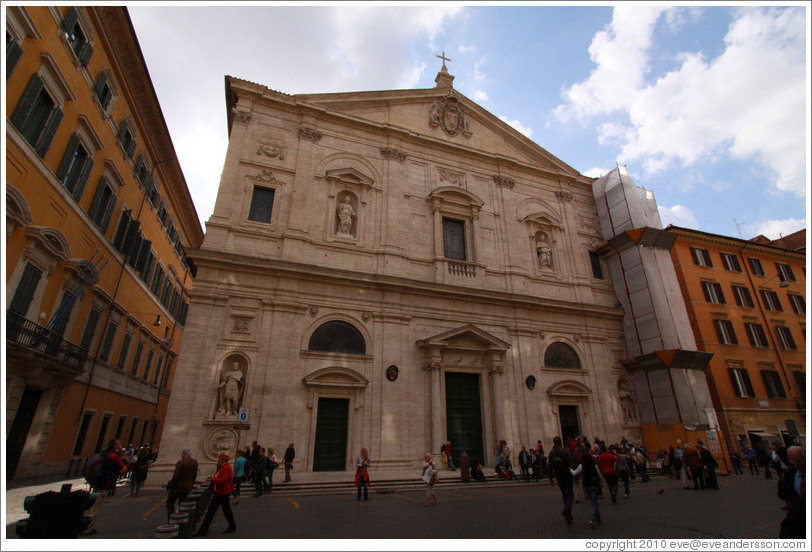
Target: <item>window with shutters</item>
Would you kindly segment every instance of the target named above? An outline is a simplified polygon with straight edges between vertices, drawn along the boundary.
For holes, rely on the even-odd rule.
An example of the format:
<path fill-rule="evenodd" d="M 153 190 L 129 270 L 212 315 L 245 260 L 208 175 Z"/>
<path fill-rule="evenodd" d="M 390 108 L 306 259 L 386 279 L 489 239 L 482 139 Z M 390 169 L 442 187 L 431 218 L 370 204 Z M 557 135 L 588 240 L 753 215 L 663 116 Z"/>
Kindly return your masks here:
<path fill-rule="evenodd" d="M 25 266 L 11 302 L 8 308 L 9 311 L 24 318 L 26 317 L 35 293 L 41 279 L 43 271 L 29 262 Z"/>
<path fill-rule="evenodd" d="M 76 200 L 80 200 L 86 183 L 94 162 L 89 153 L 81 143 L 77 134 L 74 134 L 69 143 L 57 173 L 57 177 L 60 181 Z"/>
<path fill-rule="evenodd" d="M 139 339 L 133 358 L 131 365 L 130 374 L 135 376 L 138 372 L 143 352 L 145 348 L 146 344 L 146 337 L 142 335 Z"/>
<path fill-rule="evenodd" d="M 168 308 L 171 295 L 173 288 L 172 278 L 167 275 L 161 295 L 160 300 L 163 305 Z"/>
<path fill-rule="evenodd" d="M 740 307 L 754 308 L 754 303 L 749 289 L 743 286 L 733 285 L 732 289 L 736 303 Z"/>
<path fill-rule="evenodd" d="M 99 360 L 106 362 L 109 360 L 113 345 L 119 325 L 118 321 L 110 321 L 108 324 L 104 339 L 99 354 Z"/>
<path fill-rule="evenodd" d="M 761 370 L 761 375 L 769 398 L 786 398 L 786 392 L 778 371 L 764 369 L 766 370 Z"/>
<path fill-rule="evenodd" d="M 790 329 L 785 326 L 776 325 L 775 327 L 777 336 L 780 343 L 783 349 L 788 350 L 797 350 L 797 346 Z"/>
<path fill-rule="evenodd" d="M 761 324 L 750 322 L 745 322 L 745 328 L 751 345 L 755 347 L 768 347 L 769 343 L 765 332 Z"/>
<path fill-rule="evenodd" d="M 123 207 L 113 240 L 113 246 L 121 253 L 123 253 L 126 233 L 132 218 L 132 211 Z"/>
<path fill-rule="evenodd" d="M 756 258 L 748 258 L 748 262 L 751 271 L 754 275 L 763 276 L 765 275 L 762 264 L 760 260 Z"/>
<path fill-rule="evenodd" d="M 73 55 L 76 63 L 82 67 L 86 67 L 93 53 L 93 48 L 90 38 L 90 26 L 86 21 L 84 14 L 80 11 L 82 8 L 71 7 L 65 15 L 61 27 L 63 32 L 63 36 L 70 51 Z"/>
<path fill-rule="evenodd" d="M 794 313 L 799 314 L 805 314 L 805 300 L 803 296 L 796 294 L 788 294 L 788 298 L 791 305 Z"/>
<path fill-rule="evenodd" d="M 724 296 L 721 285 L 719 283 L 715 282 L 702 281 L 701 284 L 706 300 L 710 303 L 724 304 L 726 302 Z"/>
<path fill-rule="evenodd" d="M 152 384 L 157 385 L 160 379 L 164 365 L 166 354 L 165 350 L 163 348 L 159 349 L 158 359 L 156 363 L 156 367 L 154 376 L 152 380 Z"/>
<path fill-rule="evenodd" d="M 121 440 L 123 439 L 122 433 L 124 429 L 124 425 L 127 419 L 126 415 L 123 414 L 119 416 L 115 431 L 114 438 Z"/>
<path fill-rule="evenodd" d="M 725 319 L 715 319 L 714 324 L 719 341 L 722 344 L 726 344 L 737 345 L 738 343 L 734 328 L 731 322 Z"/>
<path fill-rule="evenodd" d="M 706 267 L 713 267 L 709 252 L 705 249 L 693 247 L 689 248 L 695 265 Z"/>
<path fill-rule="evenodd" d="M 72 454 L 74 456 L 80 456 L 83 450 L 88 430 L 94 414 L 93 412 L 85 412 L 79 427 Z"/>
<path fill-rule="evenodd" d="M 94 448 L 94 454 L 98 454 L 106 445 L 106 438 L 108 429 L 112 416 L 113 415 L 108 414 L 103 417 L 99 430 L 95 447 Z"/>
<path fill-rule="evenodd" d="M 106 233 L 116 202 L 116 195 L 107 178 L 103 176 L 99 181 L 92 203 L 88 211 L 88 215 L 102 233 Z"/>
<path fill-rule="evenodd" d="M 257 222 L 270 223 L 272 215 L 275 192 L 273 188 L 254 186 L 248 216 L 248 220 Z"/>
<path fill-rule="evenodd" d="M 6 79 L 7 82 L 23 53 L 22 47 L 15 37 L 6 29 L 6 47 L 7 51 L 6 58 Z"/>
<path fill-rule="evenodd" d="M 156 349 L 156 342 L 153 340 L 149 340 L 148 352 L 142 377 L 146 381 L 148 381 L 152 366 Z"/>
<path fill-rule="evenodd" d="M 103 69 L 100 73 L 94 86 L 94 96 L 103 114 L 111 113 L 114 102 L 118 95 L 117 89 L 114 82 L 110 69 Z"/>
<path fill-rule="evenodd" d="M 740 272 L 742 271 L 739 261 L 737 256 L 729 253 L 722 252 L 720 255 L 724 268 L 729 271 Z"/>
<path fill-rule="evenodd" d="M 124 152 L 128 158 L 132 158 L 134 154 L 137 145 L 135 135 L 130 122 L 128 118 L 125 118 L 120 125 L 117 136 L 118 142 Z"/>
<path fill-rule="evenodd" d="M 101 314 L 100 309 L 92 308 L 89 313 L 85 325 L 81 341 L 79 346 L 86 351 L 89 351 L 92 343 Z"/>
<path fill-rule="evenodd" d="M 773 291 L 769 290 L 760 290 L 760 293 L 762 300 L 763 305 L 766 310 L 773 311 L 783 311 L 780 301 L 777 294 Z"/>
<path fill-rule="evenodd" d="M 776 263 L 776 266 L 781 283 L 782 282 L 792 282 L 796 281 L 794 274 L 790 266 L 786 264 L 780 263 Z"/>
<path fill-rule="evenodd" d="M 748 371 L 744 368 L 729 368 L 729 374 L 736 396 L 741 397 L 755 397 L 754 391 Z"/>
<path fill-rule="evenodd" d="M 125 369 L 125 364 L 133 336 L 134 327 L 128 324 L 127 330 L 122 341 L 116 366 L 118 369 L 123 370 Z"/>
<path fill-rule="evenodd" d="M 43 159 L 49 148 L 54 135 L 62 119 L 62 111 L 45 85 L 39 74 L 33 74 L 12 116 L 11 121 L 30 145 L 34 148 Z"/>
<path fill-rule="evenodd" d="M 137 426 L 138 426 L 139 418 L 135 417 L 132 420 L 129 433 L 128 436 L 127 442 L 129 443 L 133 443 L 133 438 L 134 438 Z"/>
<path fill-rule="evenodd" d="M 467 260 L 466 243 L 465 222 L 464 221 L 447 218 L 443 218 L 443 245 L 445 258 L 464 261 Z"/>
<path fill-rule="evenodd" d="M 146 260 L 142 269 L 139 273 L 139 275 L 143 282 L 148 286 L 151 282 L 151 278 L 153 277 L 155 268 L 157 262 L 157 258 L 154 250 L 150 246 L 147 256 Z"/>
<path fill-rule="evenodd" d="M 163 281 L 165 273 L 163 266 L 159 262 L 156 269 L 155 276 L 152 282 L 150 289 L 154 296 L 158 297 L 163 285 Z"/>
<path fill-rule="evenodd" d="M 793 370 L 792 373 L 798 395 L 804 400 L 806 396 L 806 383 L 805 372 L 798 370 Z"/>

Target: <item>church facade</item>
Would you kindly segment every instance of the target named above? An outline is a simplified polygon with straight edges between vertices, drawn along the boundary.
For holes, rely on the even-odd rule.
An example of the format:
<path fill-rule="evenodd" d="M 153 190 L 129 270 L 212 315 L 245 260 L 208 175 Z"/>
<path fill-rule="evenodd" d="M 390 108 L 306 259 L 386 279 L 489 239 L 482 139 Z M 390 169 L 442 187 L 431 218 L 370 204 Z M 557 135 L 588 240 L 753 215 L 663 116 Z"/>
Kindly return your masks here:
<path fill-rule="evenodd" d="M 298 471 L 347 471 L 361 447 L 366 447 L 379 470 L 409 468 L 450 439 L 456 461 L 463 451 L 486 466 L 493 466 L 499 440 L 515 449 L 541 441 L 548 451 L 555 435 L 599 437 L 610 442 L 643 439 L 632 378 L 625 367 L 624 315 L 599 250 L 604 241 L 592 188 L 593 182 L 458 92 L 444 64 L 432 89 L 289 95 L 246 81 L 226 76 L 229 145 L 216 203 L 202 246 L 187 252 L 198 270 L 161 448 L 164 460 L 152 472 L 167 479 L 177 452 L 189 445 L 203 463 L 214 463 L 219 450 L 234 450 L 256 441 L 281 453 L 293 441 Z"/>

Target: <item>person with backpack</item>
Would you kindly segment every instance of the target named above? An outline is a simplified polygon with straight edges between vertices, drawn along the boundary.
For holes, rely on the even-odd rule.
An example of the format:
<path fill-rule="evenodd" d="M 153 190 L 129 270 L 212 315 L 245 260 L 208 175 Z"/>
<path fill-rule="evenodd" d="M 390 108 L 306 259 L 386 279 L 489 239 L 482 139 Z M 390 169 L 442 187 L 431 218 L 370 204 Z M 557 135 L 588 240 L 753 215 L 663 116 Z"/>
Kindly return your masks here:
<path fill-rule="evenodd" d="M 115 487 L 119 476 L 127 472 L 127 467 L 121 459 L 123 449 L 119 440 L 113 438 L 108 444 L 108 448 L 92 461 L 91 465 L 86 469 L 85 478 L 91 486 L 99 495 L 96 501 L 86 513 L 91 517 L 91 521 L 81 535 L 88 536 L 98 533 L 94 526 L 96 517 L 98 513 Z"/>
<path fill-rule="evenodd" d="M 555 476 L 562 494 L 564 507 L 561 513 L 565 518 L 568 524 L 572 524 L 573 520 L 572 513 L 572 505 L 574 496 L 573 487 L 573 476 L 570 470 L 571 466 L 571 456 L 569 450 L 562 445 L 561 437 L 556 436 L 553 441 L 554 445 L 548 457 L 548 462 L 551 474 Z"/>

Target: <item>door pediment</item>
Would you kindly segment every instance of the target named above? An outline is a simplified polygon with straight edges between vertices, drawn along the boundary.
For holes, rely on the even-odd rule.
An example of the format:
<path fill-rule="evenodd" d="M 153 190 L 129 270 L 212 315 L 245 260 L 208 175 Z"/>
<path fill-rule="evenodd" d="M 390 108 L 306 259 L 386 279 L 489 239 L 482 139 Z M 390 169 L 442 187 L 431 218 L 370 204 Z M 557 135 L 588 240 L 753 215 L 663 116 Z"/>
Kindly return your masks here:
<path fill-rule="evenodd" d="M 369 381 L 359 373 L 349 369 L 340 367 L 332 367 L 319 370 L 308 375 L 302 380 L 305 385 L 312 386 L 354 388 L 363 388 L 367 386 Z"/>
<path fill-rule="evenodd" d="M 477 327 L 471 323 L 458 328 L 444 332 L 417 342 L 418 346 L 425 350 L 434 348 L 445 349 L 451 348 L 472 351 L 505 352 L 512 348 L 510 344 Z"/>
<path fill-rule="evenodd" d="M 548 387 L 547 392 L 548 396 L 559 398 L 567 397 L 574 398 L 579 398 L 586 397 L 592 394 L 592 392 L 590 388 L 582 383 L 574 380 L 563 380 L 555 383 Z"/>

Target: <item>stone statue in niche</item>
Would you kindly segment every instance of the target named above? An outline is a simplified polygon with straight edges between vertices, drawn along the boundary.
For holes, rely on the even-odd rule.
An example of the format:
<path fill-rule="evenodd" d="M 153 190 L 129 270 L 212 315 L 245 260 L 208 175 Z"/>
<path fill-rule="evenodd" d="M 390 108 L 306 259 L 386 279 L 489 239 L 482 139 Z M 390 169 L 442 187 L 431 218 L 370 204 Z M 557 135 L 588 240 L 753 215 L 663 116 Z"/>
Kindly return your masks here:
<path fill-rule="evenodd" d="M 619 392 L 621 405 L 625 423 L 634 423 L 638 420 L 635 407 L 633 390 L 631 385 L 627 380 L 622 380 L 619 385 Z"/>
<path fill-rule="evenodd" d="M 337 212 L 338 222 L 337 234 L 352 235 L 352 227 L 354 219 L 356 215 L 351 203 L 349 194 L 344 194 L 341 202 L 336 209 Z"/>
<path fill-rule="evenodd" d="M 219 397 L 218 414 L 226 416 L 236 416 L 238 411 L 244 387 L 244 375 L 240 367 L 240 363 L 236 360 L 231 363 L 231 367 L 223 369 L 218 387 L 219 391 Z"/>
<path fill-rule="evenodd" d="M 536 247 L 539 265 L 540 269 L 552 270 L 552 248 L 547 240 L 546 236 L 540 235 L 536 243 Z"/>

